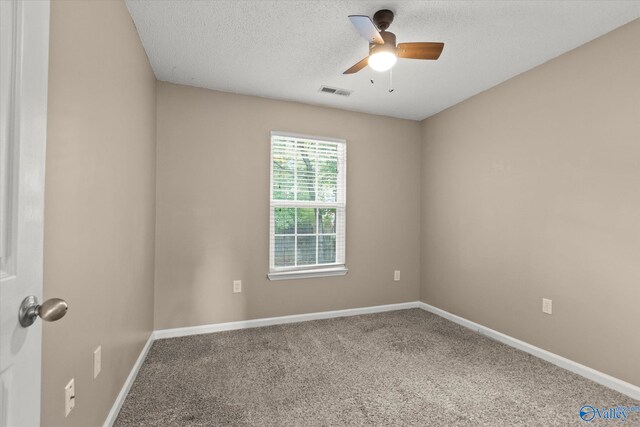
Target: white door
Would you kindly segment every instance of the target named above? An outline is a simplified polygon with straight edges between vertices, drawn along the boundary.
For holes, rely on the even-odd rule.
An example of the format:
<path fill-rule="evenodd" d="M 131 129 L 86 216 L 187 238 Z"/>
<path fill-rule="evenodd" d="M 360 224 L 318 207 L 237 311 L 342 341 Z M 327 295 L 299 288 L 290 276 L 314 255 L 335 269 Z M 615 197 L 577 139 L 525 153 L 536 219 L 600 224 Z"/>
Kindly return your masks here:
<path fill-rule="evenodd" d="M 41 321 L 37 319 L 31 327 L 22 327 L 18 320 L 18 310 L 25 297 L 32 295 L 42 300 L 44 185 L 48 68 L 49 1 L 0 0 L 0 240 L 0 427 L 39 426 L 40 420 Z"/>

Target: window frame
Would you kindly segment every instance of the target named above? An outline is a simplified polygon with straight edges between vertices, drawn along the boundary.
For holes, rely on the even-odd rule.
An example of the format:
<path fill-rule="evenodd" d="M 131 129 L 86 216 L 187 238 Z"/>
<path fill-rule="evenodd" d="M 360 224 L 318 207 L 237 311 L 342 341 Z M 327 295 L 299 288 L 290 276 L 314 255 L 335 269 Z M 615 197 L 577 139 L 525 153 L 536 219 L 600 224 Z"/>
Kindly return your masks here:
<path fill-rule="evenodd" d="M 269 215 L 270 219 L 269 230 L 269 272 L 266 276 L 271 280 L 281 280 L 345 275 L 349 271 L 346 267 L 346 201 L 347 147 L 345 139 L 309 135 L 277 131 L 271 131 L 269 140 L 270 162 L 269 171 L 270 175 L 269 184 Z M 338 158 L 338 162 L 343 164 L 342 168 L 338 167 L 337 187 L 342 189 L 342 197 L 336 191 L 336 202 L 310 201 L 279 201 L 273 199 L 273 141 L 274 137 L 280 137 L 315 141 L 325 143 L 334 143 L 342 145 L 343 159 Z M 275 267 L 275 217 L 274 212 L 276 208 L 297 208 L 336 209 L 336 262 L 328 264 L 316 264 L 301 266 Z M 338 246 L 339 236 L 342 236 L 342 245 Z M 321 235 L 316 228 L 316 240 Z M 316 211 L 316 222 L 319 215 Z M 292 235 L 296 240 L 297 233 Z M 342 215 L 338 214 L 341 209 Z"/>

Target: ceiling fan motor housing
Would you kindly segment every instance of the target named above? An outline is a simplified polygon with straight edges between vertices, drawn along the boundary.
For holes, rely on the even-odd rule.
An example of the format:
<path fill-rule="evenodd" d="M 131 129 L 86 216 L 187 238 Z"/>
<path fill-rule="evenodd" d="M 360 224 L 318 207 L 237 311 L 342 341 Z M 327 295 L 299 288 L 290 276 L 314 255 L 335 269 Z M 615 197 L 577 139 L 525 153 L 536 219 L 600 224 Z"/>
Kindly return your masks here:
<path fill-rule="evenodd" d="M 380 31 L 380 36 L 384 39 L 384 44 L 380 44 L 370 43 L 369 47 L 370 49 L 369 53 L 372 54 L 386 51 L 388 52 L 395 53 L 396 47 L 396 37 L 394 33 L 384 31 Z"/>

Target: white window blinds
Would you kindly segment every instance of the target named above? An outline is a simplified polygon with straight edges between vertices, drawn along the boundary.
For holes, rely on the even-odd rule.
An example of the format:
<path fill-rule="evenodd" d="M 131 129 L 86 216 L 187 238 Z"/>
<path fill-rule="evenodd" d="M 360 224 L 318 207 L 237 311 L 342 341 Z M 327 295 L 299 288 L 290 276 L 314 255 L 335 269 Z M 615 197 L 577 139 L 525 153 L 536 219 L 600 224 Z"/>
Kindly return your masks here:
<path fill-rule="evenodd" d="M 346 156 L 346 141 L 271 132 L 271 191 L 270 214 L 270 279 L 345 273 Z"/>

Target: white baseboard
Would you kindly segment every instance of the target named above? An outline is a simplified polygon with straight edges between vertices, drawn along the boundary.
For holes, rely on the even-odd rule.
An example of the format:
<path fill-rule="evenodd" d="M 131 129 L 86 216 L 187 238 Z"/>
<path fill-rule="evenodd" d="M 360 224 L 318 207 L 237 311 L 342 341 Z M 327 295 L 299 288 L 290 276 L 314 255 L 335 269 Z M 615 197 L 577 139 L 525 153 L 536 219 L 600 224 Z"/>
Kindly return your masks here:
<path fill-rule="evenodd" d="M 202 334 L 225 331 L 269 326 L 274 325 L 295 323 L 314 320 L 335 318 L 390 311 L 414 308 L 418 308 L 419 303 L 418 301 L 385 305 L 339 310 L 283 316 L 231 322 L 170 329 L 156 330 L 153 335 L 155 339 L 160 339 Z"/>
<path fill-rule="evenodd" d="M 425 303 L 419 302 L 418 307 L 465 327 L 480 333 L 500 342 L 530 354 L 583 377 L 609 388 L 617 391 L 637 400 L 640 400 L 640 387 L 616 378 L 581 364 L 507 335 L 484 326 Z"/>
<path fill-rule="evenodd" d="M 102 427 L 111 427 L 114 423 L 127 396 L 132 385 L 135 380 L 140 369 L 154 340 L 153 332 L 151 333 L 141 352 L 118 395 Z"/>

